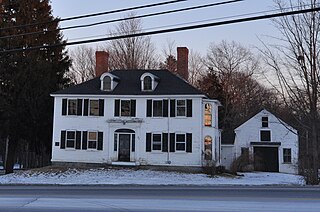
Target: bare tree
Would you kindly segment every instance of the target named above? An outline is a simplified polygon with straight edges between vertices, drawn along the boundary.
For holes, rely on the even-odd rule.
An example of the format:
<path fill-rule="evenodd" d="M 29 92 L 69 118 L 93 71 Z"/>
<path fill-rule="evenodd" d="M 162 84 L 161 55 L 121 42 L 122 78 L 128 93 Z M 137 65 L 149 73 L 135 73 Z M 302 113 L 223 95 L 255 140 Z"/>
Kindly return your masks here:
<path fill-rule="evenodd" d="M 190 52 L 188 65 L 189 67 L 189 77 L 188 82 L 197 87 L 198 86 L 197 84 L 202 77 L 206 75 L 207 68 L 204 61 L 206 60 L 201 55 L 201 54 L 191 49 Z"/>
<path fill-rule="evenodd" d="M 70 56 L 72 60 L 72 65 L 70 70 L 67 74 L 68 76 L 74 84 L 78 84 L 93 78 L 95 77 L 95 50 L 93 47 L 85 46 L 79 46 L 71 51 Z"/>
<path fill-rule="evenodd" d="M 229 42 L 223 41 L 219 44 L 211 44 L 209 48 L 206 60 L 206 64 L 211 72 L 213 72 L 217 77 L 217 79 L 221 86 L 222 94 L 220 97 L 223 104 L 223 108 L 220 112 L 220 123 L 222 128 L 232 130 L 249 115 L 265 106 L 269 106 L 273 95 L 271 91 L 259 83 L 254 77 L 256 74 L 260 73 L 260 67 L 258 58 L 248 49 L 235 42 Z M 203 81 L 199 81 L 199 87 L 201 88 L 204 86 Z M 210 72 L 203 80 L 208 80 L 208 76 L 213 76 Z"/>
<path fill-rule="evenodd" d="M 307 164 L 303 171 L 307 171 L 307 183 L 312 184 L 319 184 L 318 177 L 319 158 L 318 154 L 319 148 L 318 144 L 319 140 L 319 110 L 320 104 L 319 100 L 320 78 L 320 62 L 319 58 L 320 50 L 319 36 L 320 28 L 320 12 L 311 12 L 303 14 L 283 17 L 272 20 L 282 36 L 277 39 L 277 45 L 269 45 L 265 43 L 265 50 L 260 51 L 265 55 L 265 61 L 276 77 L 277 84 L 274 79 L 269 79 L 270 82 L 278 92 L 286 104 L 294 113 L 299 125 L 300 132 L 304 133 L 304 139 L 306 143 Z M 276 0 L 276 6 L 283 11 L 288 7 L 292 10 L 310 8 L 315 8 L 319 4 L 319 0 L 302 0 L 288 1 Z"/>
<path fill-rule="evenodd" d="M 113 40 L 108 43 L 106 48 L 109 53 L 109 69 L 142 69 L 155 68 L 157 64 L 155 58 L 155 47 L 151 41 L 151 37 L 147 36 L 138 36 L 140 37 L 135 37 Z M 142 20 L 134 18 L 135 14 L 131 13 L 126 17 L 133 18 L 120 22 L 115 28 L 115 29 L 110 31 L 110 35 L 127 35 L 134 34 L 142 32 Z"/>

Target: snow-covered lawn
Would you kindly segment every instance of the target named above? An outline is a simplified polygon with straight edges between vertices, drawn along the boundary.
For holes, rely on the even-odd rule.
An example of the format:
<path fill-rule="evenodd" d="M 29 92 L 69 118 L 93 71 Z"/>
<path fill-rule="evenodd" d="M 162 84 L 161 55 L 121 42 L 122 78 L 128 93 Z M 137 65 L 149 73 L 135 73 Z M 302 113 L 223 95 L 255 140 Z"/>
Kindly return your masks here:
<path fill-rule="evenodd" d="M 55 169 L 22 171 L 17 173 L 0 176 L 0 184 L 42 184 L 69 185 L 73 184 L 84 185 L 121 185 L 125 184 L 136 185 L 304 185 L 305 183 L 302 176 L 295 175 L 276 173 L 253 172 L 251 173 L 241 173 L 245 176 L 229 177 L 231 176 L 223 176 L 209 177 L 204 174 L 194 174 L 174 172 L 157 171 L 147 170 L 119 169 L 98 168 L 96 169 L 69 169 L 63 170 Z"/>

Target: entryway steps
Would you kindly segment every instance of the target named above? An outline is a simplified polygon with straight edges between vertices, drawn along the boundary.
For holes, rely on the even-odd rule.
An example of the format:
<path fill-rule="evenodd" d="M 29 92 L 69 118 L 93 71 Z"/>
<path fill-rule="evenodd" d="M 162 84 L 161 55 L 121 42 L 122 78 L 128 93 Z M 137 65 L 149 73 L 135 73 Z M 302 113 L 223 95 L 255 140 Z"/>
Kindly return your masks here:
<path fill-rule="evenodd" d="M 119 162 L 112 162 L 112 165 L 121 166 L 136 166 L 138 165 L 134 162 L 121 162 L 117 161 Z"/>

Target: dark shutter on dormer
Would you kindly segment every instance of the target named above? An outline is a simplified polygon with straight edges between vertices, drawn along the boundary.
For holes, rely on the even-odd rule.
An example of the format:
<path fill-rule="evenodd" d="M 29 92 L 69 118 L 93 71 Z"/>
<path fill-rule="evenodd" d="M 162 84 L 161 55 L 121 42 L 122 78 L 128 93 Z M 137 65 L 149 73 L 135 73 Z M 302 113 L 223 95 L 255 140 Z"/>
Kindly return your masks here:
<path fill-rule="evenodd" d="M 104 99 L 99 99 L 99 116 L 104 116 Z"/>
<path fill-rule="evenodd" d="M 151 117 L 152 115 L 152 101 L 153 100 L 149 99 L 147 101 L 147 108 L 146 115 L 147 117 Z"/>
<path fill-rule="evenodd" d="M 130 107 L 131 110 L 130 115 L 131 117 L 135 117 L 136 115 L 136 100 L 131 100 L 131 109 Z"/>
<path fill-rule="evenodd" d="M 88 116 L 88 110 L 89 100 L 88 99 L 84 99 L 84 105 L 83 116 Z"/>
<path fill-rule="evenodd" d="M 115 117 L 119 117 L 119 116 L 120 112 L 119 114 L 120 106 L 120 101 L 121 100 L 117 99 L 115 101 L 114 115 Z"/>
<path fill-rule="evenodd" d="M 168 117 L 168 100 L 163 100 L 163 117 Z"/>
<path fill-rule="evenodd" d="M 81 149 L 81 131 L 76 131 L 76 144 L 75 149 Z"/>
<path fill-rule="evenodd" d="M 65 149 L 66 135 L 66 131 L 61 131 L 60 142 L 60 147 L 61 149 Z"/>
<path fill-rule="evenodd" d="M 77 99 L 77 115 L 80 116 L 82 115 L 82 99 Z"/>
<path fill-rule="evenodd" d="M 151 152 L 151 133 L 146 133 L 146 152 Z"/>
<path fill-rule="evenodd" d="M 192 117 L 192 99 L 187 99 L 187 117 Z"/>
<path fill-rule="evenodd" d="M 170 99 L 170 117 L 175 117 L 176 116 L 175 113 L 176 110 L 175 101 L 173 98 L 171 101 Z"/>
<path fill-rule="evenodd" d="M 82 134 L 82 149 L 85 150 L 87 149 L 87 131 L 83 131 Z"/>
<path fill-rule="evenodd" d="M 186 136 L 187 137 L 186 144 L 186 152 L 187 152 L 191 153 L 192 151 L 192 134 L 191 133 L 187 133 Z"/>
<path fill-rule="evenodd" d="M 98 132 L 98 141 L 97 150 L 103 150 L 103 132 Z"/>
<path fill-rule="evenodd" d="M 62 99 L 62 115 L 67 115 L 67 99 Z"/>
<path fill-rule="evenodd" d="M 163 133 L 162 136 L 162 152 L 168 152 L 168 133 Z"/>
<path fill-rule="evenodd" d="M 168 151 L 172 152 L 175 152 L 175 133 L 170 133 L 170 150 Z"/>

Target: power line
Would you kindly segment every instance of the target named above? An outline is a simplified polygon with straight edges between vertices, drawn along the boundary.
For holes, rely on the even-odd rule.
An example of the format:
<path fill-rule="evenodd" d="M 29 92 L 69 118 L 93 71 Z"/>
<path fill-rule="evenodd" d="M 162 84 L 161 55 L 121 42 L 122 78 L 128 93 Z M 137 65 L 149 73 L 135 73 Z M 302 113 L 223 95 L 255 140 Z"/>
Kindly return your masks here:
<path fill-rule="evenodd" d="M 0 53 L 9 53 L 25 51 L 44 49 L 64 46 L 79 45 L 79 44 L 92 43 L 104 41 L 120 39 L 136 37 L 143 36 L 168 33 L 182 31 L 204 28 L 233 24 L 253 21 L 273 18 L 285 16 L 301 14 L 305 13 L 314 12 L 320 11 L 320 7 L 315 7 L 317 8 L 306 9 L 286 12 L 282 12 L 273 14 L 257 16 L 238 19 L 223 21 L 204 24 L 194 25 L 182 27 L 159 30 L 139 33 L 127 35 L 123 35 L 104 38 L 95 39 L 79 41 L 66 43 L 62 44 L 58 44 L 43 46 L 39 46 L 26 48 L 14 49 L 2 51 Z"/>
<path fill-rule="evenodd" d="M 245 0 L 228 0 L 230 1 L 226 1 L 208 4 L 197 6 L 189 7 L 185 8 L 166 11 L 155 13 L 151 13 L 143 15 L 118 19 L 116 19 L 105 21 L 88 24 L 79 25 L 66 27 L 61 28 L 57 28 L 53 30 L 42 31 L 34 32 L 24 33 L 13 35 L 9 35 L 0 37 L 0 39 L 3 39 L 17 37 L 28 35 L 32 35 L 48 33 L 57 31 L 62 30 L 67 30 L 81 28 L 90 27 L 105 24 L 129 20 L 140 18 L 144 18 L 149 17 L 162 15 L 169 14 L 186 11 L 205 8 L 222 5 L 240 2 Z"/>
<path fill-rule="evenodd" d="M 38 25 L 49 24 L 58 21 L 62 22 L 63 21 L 75 20 L 85 18 L 91 17 L 104 15 L 117 13 L 129 11 L 134 10 L 147 8 L 165 5 L 178 3 L 187 1 L 189 0 L 171 0 L 173 1 L 169 1 L 151 4 L 138 6 L 126 8 L 124 9 L 120 9 L 108 11 L 96 13 L 84 15 L 75 16 L 66 18 L 52 20 L 52 21 L 43 22 L 26 24 L 24 25 L 12 26 L 10 27 L 0 28 L 0 30 L 5 30 L 19 28 L 34 26 Z"/>

